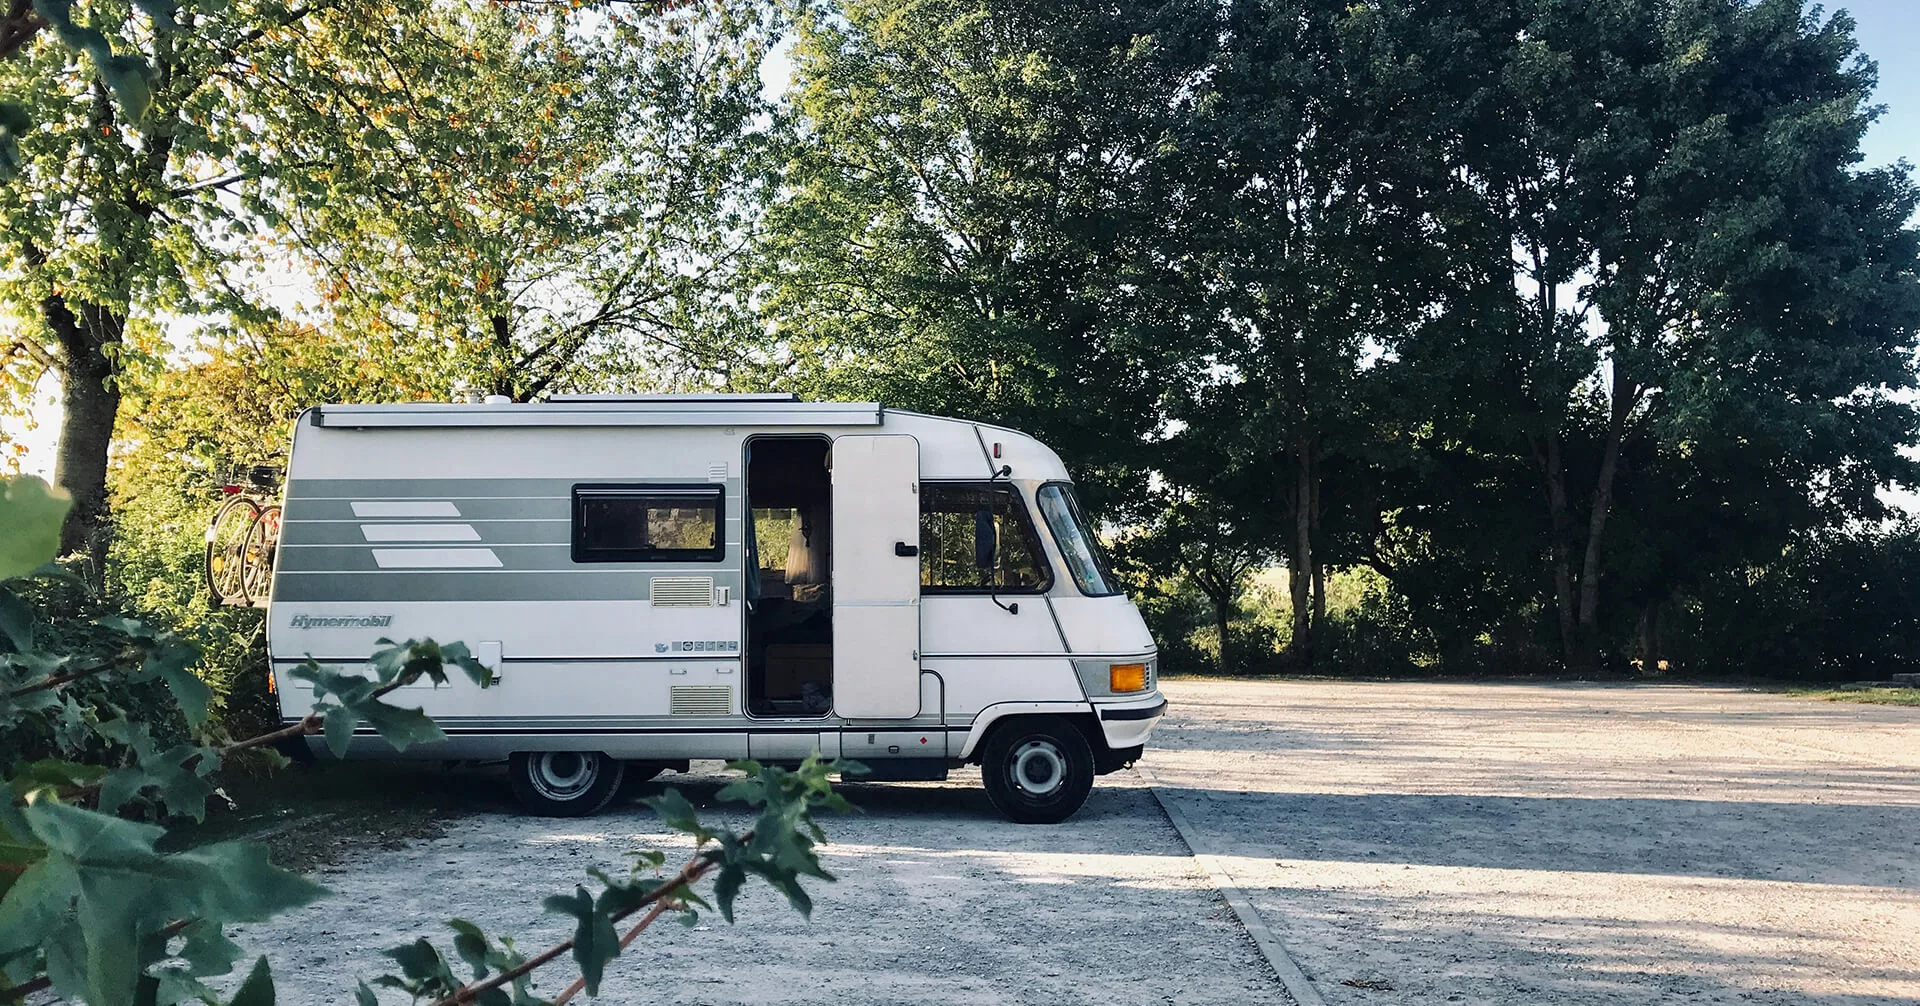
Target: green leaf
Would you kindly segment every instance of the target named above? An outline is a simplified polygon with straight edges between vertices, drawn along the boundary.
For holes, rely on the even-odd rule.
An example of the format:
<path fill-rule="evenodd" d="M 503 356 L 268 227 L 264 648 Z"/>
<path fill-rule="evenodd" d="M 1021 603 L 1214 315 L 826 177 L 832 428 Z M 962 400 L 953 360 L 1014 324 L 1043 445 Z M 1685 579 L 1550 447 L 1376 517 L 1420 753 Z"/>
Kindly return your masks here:
<path fill-rule="evenodd" d="M 711 837 L 712 833 L 701 824 L 697 810 L 677 789 L 670 788 L 658 795 L 640 801 L 651 807 L 670 829 L 690 834 L 703 841 Z"/>
<path fill-rule="evenodd" d="M 16 798 L 26 802 L 31 794 L 45 790 L 57 791 L 91 785 L 106 775 L 108 770 L 102 766 L 81 764 L 57 759 L 43 759 L 16 768 L 14 775 L 9 781 L 9 787 Z"/>
<path fill-rule="evenodd" d="M 78 967 L 83 988 L 66 990 L 100 1006 L 129 1006 L 140 975 L 166 953 L 150 936 L 176 918 L 194 918 L 210 921 L 259 921 L 316 899 L 324 891 L 308 880 L 271 866 L 264 846 L 246 843 L 221 843 L 174 855 L 160 855 L 153 846 L 162 829 L 62 804 L 37 803 L 20 811 L 35 835 L 48 845 L 48 859 L 27 872 L 0 906 L 0 934 L 47 932 L 49 920 L 72 918 L 78 925 L 82 946 L 61 951 L 69 957 L 62 966 Z M 24 900 L 30 880 L 36 904 Z"/>
<path fill-rule="evenodd" d="M 589 874 L 600 880 L 606 885 L 597 902 L 598 909 L 610 918 L 628 913 L 646 902 L 646 898 L 664 884 L 664 880 L 650 877 L 634 879 L 612 878 L 596 868 L 588 870 Z"/>
<path fill-rule="evenodd" d="M 357 983 L 355 991 L 356 1006 L 379 1006 L 378 998 L 363 980 Z"/>
<path fill-rule="evenodd" d="M 429 638 L 422 640 L 412 640 L 376 651 L 371 660 L 381 685 L 395 683 L 410 684 L 422 677 L 427 677 L 437 685 L 447 683 L 441 649 L 435 641 Z M 391 640 L 381 639 L 380 643 L 391 643 Z"/>
<path fill-rule="evenodd" d="M 6 587 L 0 585 L 0 641 L 8 642 L 15 652 L 24 652 L 33 648 L 35 614 L 31 606 L 23 599 Z"/>
<path fill-rule="evenodd" d="M 267 958 L 263 955 L 259 957 L 246 979 L 229 1002 L 229 1006 L 275 1006 L 275 991 Z"/>
<path fill-rule="evenodd" d="M 490 973 L 487 961 L 489 946 L 483 931 L 466 920 L 456 918 L 449 920 L 449 926 L 455 930 L 454 949 L 472 971 L 474 980 L 484 979 Z"/>
<path fill-rule="evenodd" d="M 330 751 L 336 759 L 344 757 L 350 748 L 358 718 L 351 710 L 344 706 L 333 705 L 327 708 L 323 721 L 323 734 Z"/>
<path fill-rule="evenodd" d="M 102 59 L 97 53 L 94 60 L 101 76 L 112 89 L 122 112 L 129 121 L 135 124 L 142 124 L 147 120 L 154 108 L 150 67 L 141 59 L 132 55 L 116 54 Z"/>
<path fill-rule="evenodd" d="M 733 904 L 745 878 L 745 873 L 740 867 L 729 864 L 721 866 L 716 877 L 713 889 L 714 900 L 723 919 L 730 924 L 734 922 Z"/>
<path fill-rule="evenodd" d="M 577 921 L 574 937 L 573 956 L 580 969 L 588 996 L 597 996 L 605 963 L 619 955 L 618 935 L 609 917 L 598 909 L 593 898 L 584 887 L 577 887 L 574 896 L 558 895 L 548 897 L 542 904 L 548 913 L 572 915 Z"/>
<path fill-rule="evenodd" d="M 210 687 L 191 668 L 199 662 L 202 654 L 198 647 L 176 639 L 167 639 L 158 643 L 145 657 L 140 677 L 158 676 L 163 680 L 179 705 L 190 727 L 198 728 L 205 723 L 212 694 Z"/>
<path fill-rule="evenodd" d="M 63 490 L 53 489 L 39 479 L 28 475 L 0 481 L 0 565 L 0 580 L 23 575 L 52 560 L 57 555 L 61 528 L 72 500 Z"/>
<path fill-rule="evenodd" d="M 171 966 L 151 973 L 156 982 L 153 1006 L 171 1006 L 192 1000 L 216 1006 L 222 1001 L 218 992 L 180 968 Z"/>
<path fill-rule="evenodd" d="M 127 636 L 137 641 L 153 639 L 155 632 L 144 622 L 134 618 L 119 616 L 108 616 L 95 620 L 96 625 Z"/>
<path fill-rule="evenodd" d="M 233 967 L 244 955 L 242 948 L 226 936 L 220 923 L 202 920 L 187 928 L 185 944 L 178 955 L 187 963 L 193 977 L 208 977 L 231 973 Z"/>
<path fill-rule="evenodd" d="M 0 953 L 9 954 L 35 947 L 66 918 L 71 901 L 79 892 L 78 880 L 70 859 L 44 859 L 30 867 L 13 883 L 0 903 Z"/>
<path fill-rule="evenodd" d="M 148 781 L 147 774 L 135 765 L 114 770 L 105 777 L 99 793 L 98 802 L 100 809 L 112 813 L 118 812 L 137 797 Z"/>
<path fill-rule="evenodd" d="M 490 687 L 493 681 L 493 672 L 472 657 L 467 646 L 461 642 L 454 642 L 441 647 L 441 654 L 444 661 L 461 668 L 472 682 L 483 689 Z"/>
<path fill-rule="evenodd" d="M 421 987 L 444 991 L 450 991 L 459 984 L 452 974 L 438 950 L 423 937 L 412 942 L 384 951 L 384 955 L 390 957 L 400 966 L 403 977 Z"/>
<path fill-rule="evenodd" d="M 374 699 L 353 708 L 355 712 L 375 729 L 381 737 L 398 751 L 404 751 L 413 744 L 443 741 L 447 737 L 438 725 L 419 708 L 401 708 Z"/>

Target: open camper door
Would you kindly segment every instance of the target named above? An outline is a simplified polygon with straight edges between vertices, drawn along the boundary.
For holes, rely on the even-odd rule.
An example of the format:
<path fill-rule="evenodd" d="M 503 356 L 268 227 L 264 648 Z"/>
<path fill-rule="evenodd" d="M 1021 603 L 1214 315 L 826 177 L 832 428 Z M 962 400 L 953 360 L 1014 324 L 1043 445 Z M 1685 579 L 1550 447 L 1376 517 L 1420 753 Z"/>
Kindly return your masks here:
<path fill-rule="evenodd" d="M 919 659 L 920 638 L 919 477 L 918 441 L 908 435 L 842 436 L 834 441 L 831 459 L 832 501 L 833 690 L 835 711 L 842 717 L 861 719 L 909 718 L 920 712 Z"/>

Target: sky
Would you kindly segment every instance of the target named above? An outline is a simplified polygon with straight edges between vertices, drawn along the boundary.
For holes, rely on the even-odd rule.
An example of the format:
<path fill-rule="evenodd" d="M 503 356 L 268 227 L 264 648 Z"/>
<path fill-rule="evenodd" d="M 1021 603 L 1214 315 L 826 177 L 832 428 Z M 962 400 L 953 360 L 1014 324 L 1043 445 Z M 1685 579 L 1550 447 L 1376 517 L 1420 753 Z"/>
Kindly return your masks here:
<path fill-rule="evenodd" d="M 1920 51 L 1920 0 L 1845 0 L 1824 5 L 1828 12 L 1846 11 L 1854 18 L 1862 50 L 1879 64 L 1879 84 L 1875 101 L 1887 108 L 1881 119 L 1870 130 L 1862 144 L 1865 166 L 1882 166 L 1904 158 L 1920 166 L 1920 59 L 1913 54 Z M 51 379 L 44 381 L 33 412 L 39 426 L 29 429 L 30 422 L 10 417 L 0 417 L 0 429 L 29 449 L 20 460 L 22 471 L 50 478 L 53 461 L 53 443 L 58 414 L 57 388 Z M 770 76 L 785 78 L 784 66 Z"/>
<path fill-rule="evenodd" d="M 1920 63 L 1914 55 L 1920 48 L 1920 0 L 1850 0 L 1829 5 L 1829 10 L 1847 10 L 1857 23 L 1857 36 L 1863 51 L 1879 63 L 1880 82 L 1875 101 L 1888 109 L 1865 138 L 1862 146 L 1866 164 L 1877 167 L 1905 157 L 1920 166 Z"/>

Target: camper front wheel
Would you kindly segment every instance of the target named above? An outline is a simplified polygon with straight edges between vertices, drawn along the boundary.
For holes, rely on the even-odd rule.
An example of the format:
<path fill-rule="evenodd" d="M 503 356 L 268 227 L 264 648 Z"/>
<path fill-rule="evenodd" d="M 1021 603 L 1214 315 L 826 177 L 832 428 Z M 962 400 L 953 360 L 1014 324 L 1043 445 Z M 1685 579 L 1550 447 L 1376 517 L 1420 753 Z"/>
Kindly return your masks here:
<path fill-rule="evenodd" d="M 1071 722 L 1056 716 L 1021 716 L 999 726 L 986 742 L 981 763 L 984 786 L 995 807 L 1010 820 L 1020 823 L 1058 823 L 1075 813 L 1084 803 L 1094 782 L 1093 754 L 1084 736 Z"/>
<path fill-rule="evenodd" d="M 625 763 L 597 752 L 562 751 L 513 754 L 509 760 L 509 783 L 516 797 L 530 812 L 546 816 L 571 817 L 591 814 L 604 806 L 620 787 Z"/>

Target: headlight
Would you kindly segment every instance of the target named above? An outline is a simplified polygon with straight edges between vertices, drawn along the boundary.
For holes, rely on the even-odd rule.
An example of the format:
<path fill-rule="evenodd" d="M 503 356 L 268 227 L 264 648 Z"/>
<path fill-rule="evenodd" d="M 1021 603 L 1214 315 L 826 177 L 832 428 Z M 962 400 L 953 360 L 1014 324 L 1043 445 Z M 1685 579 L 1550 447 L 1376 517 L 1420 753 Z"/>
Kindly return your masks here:
<path fill-rule="evenodd" d="M 1148 688 L 1147 664 L 1143 663 L 1110 664 L 1110 690 L 1115 693 L 1120 693 L 1144 691 Z"/>

